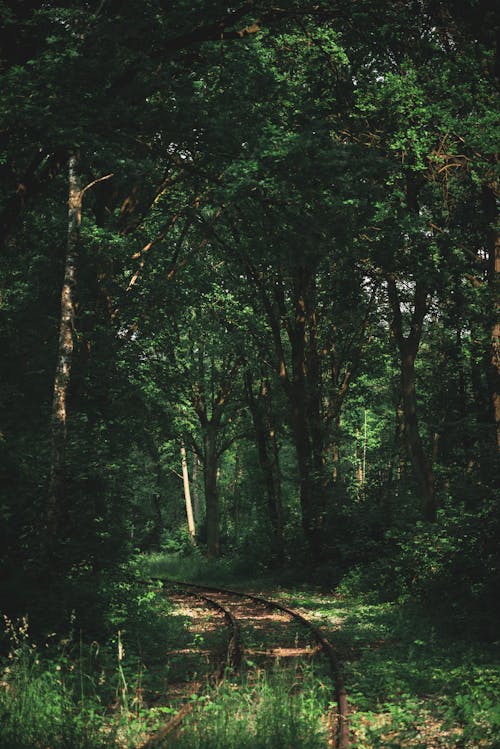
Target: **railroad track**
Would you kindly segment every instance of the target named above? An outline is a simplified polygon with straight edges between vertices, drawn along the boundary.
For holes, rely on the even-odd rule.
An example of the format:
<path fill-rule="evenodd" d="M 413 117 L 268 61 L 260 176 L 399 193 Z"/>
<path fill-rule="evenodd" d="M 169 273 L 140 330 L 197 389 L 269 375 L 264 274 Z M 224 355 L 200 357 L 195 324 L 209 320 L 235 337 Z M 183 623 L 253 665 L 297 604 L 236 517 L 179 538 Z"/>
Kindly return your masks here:
<path fill-rule="evenodd" d="M 249 601 L 258 608 L 253 611 L 264 610 L 279 612 L 290 620 L 298 622 L 308 631 L 328 660 L 334 683 L 334 693 L 337 710 L 336 720 L 334 724 L 334 744 L 337 749 L 350 749 L 347 696 L 340 663 L 334 648 L 320 629 L 299 612 L 279 602 L 256 595 L 230 589 L 178 581 L 166 581 L 160 578 L 153 578 L 154 582 L 162 583 L 165 594 L 168 595 L 167 587 L 188 591 L 187 596 L 193 596 L 222 613 L 229 628 L 230 634 L 226 655 L 209 681 L 221 682 L 228 666 L 233 672 L 238 670 L 242 662 L 243 650 L 239 620 L 242 616 L 240 602 Z M 179 728 L 183 720 L 193 709 L 195 702 L 191 701 L 184 705 L 172 719 L 156 734 L 138 749 L 156 749 L 172 734 Z M 198 686 L 197 692 L 200 693 L 206 685 L 206 681 Z"/>
<path fill-rule="evenodd" d="M 208 606 L 222 614 L 229 628 L 229 637 L 225 657 L 219 660 L 215 671 L 196 684 L 193 694 L 199 696 L 208 684 L 217 684 L 222 681 L 227 670 L 235 672 L 240 668 L 242 654 L 240 630 L 238 622 L 230 610 L 219 602 L 207 595 L 195 593 L 196 597 Z M 181 725 L 186 716 L 194 710 L 195 700 L 190 700 L 185 703 L 171 719 L 164 724 L 162 728 L 136 749 L 158 749 Z M 165 581 L 161 581 L 163 587 Z"/>

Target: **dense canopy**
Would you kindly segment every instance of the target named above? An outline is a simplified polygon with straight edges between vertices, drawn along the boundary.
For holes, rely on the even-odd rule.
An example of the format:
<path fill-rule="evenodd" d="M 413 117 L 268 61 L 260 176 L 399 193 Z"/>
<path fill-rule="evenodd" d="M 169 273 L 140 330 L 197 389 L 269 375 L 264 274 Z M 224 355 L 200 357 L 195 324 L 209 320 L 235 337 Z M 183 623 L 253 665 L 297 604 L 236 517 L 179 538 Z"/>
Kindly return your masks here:
<path fill-rule="evenodd" d="M 317 2 L 286 0 L 277 7 L 255 0 L 230 6 L 217 0 L 53 2 L 1 2 L 0 300 L 0 549 L 2 610 L 14 617 L 30 611 L 35 630 L 61 627 L 72 613 L 84 629 L 104 627 L 113 587 L 132 555 L 160 550 L 235 560 L 259 570 L 301 569 L 332 584 L 348 573 L 389 599 L 407 593 L 482 637 L 493 637 L 498 570 L 500 414 L 500 255 L 498 229 L 498 16 L 491 0 Z"/>

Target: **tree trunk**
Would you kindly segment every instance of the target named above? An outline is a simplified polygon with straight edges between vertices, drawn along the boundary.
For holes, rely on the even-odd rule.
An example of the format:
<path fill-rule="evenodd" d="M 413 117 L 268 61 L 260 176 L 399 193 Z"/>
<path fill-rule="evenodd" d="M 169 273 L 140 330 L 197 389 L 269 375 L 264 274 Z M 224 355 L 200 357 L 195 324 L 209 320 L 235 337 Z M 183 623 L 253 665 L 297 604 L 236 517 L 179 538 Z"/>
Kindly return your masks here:
<path fill-rule="evenodd" d="M 286 389 L 291 408 L 293 432 L 300 480 L 300 499 L 303 529 L 310 551 L 312 559 L 317 562 L 321 560 L 323 548 L 323 524 L 327 485 L 324 467 L 324 426 L 321 416 L 321 396 L 322 392 L 316 336 L 315 283 L 314 271 L 308 268 L 296 267 L 294 279 L 294 323 L 287 327 L 291 347 L 293 380 Z"/>
<path fill-rule="evenodd" d="M 413 473 L 422 503 L 424 516 L 427 521 L 434 522 L 436 518 L 436 505 L 432 465 L 425 455 L 420 435 L 417 414 L 417 406 L 415 361 L 421 338 L 423 322 L 427 308 L 427 296 L 425 283 L 418 279 L 415 286 L 414 303 L 414 308 L 410 324 L 410 331 L 406 337 L 403 333 L 403 325 L 399 294 L 394 277 L 389 276 L 387 280 L 389 300 L 393 315 L 391 322 L 391 329 L 397 344 L 400 358 L 401 386 L 402 403 L 404 418 L 404 432 Z"/>
<path fill-rule="evenodd" d="M 195 451 L 193 455 L 192 480 L 192 489 L 193 511 L 195 526 L 199 525 L 201 520 L 200 501 L 198 482 L 198 478 L 199 460 L 198 456 Z"/>
<path fill-rule="evenodd" d="M 278 442 L 276 436 L 276 429 L 271 425 L 269 432 L 269 437 L 272 449 L 272 467 L 274 478 L 275 493 L 274 495 L 276 511 L 276 524 L 277 546 L 277 553 L 278 559 L 282 560 L 284 549 L 283 526 L 283 514 L 282 491 L 281 474 Z"/>
<path fill-rule="evenodd" d="M 184 491 L 186 512 L 188 528 L 189 533 L 192 544 L 196 545 L 196 533 L 190 490 L 187 457 L 185 447 L 182 443 L 181 448 L 180 448 Z"/>
<path fill-rule="evenodd" d="M 159 493 L 154 493 L 152 499 L 152 503 L 155 516 L 154 528 L 151 537 L 151 543 L 157 548 L 159 548 L 161 540 L 163 529 L 164 528 L 163 519 L 161 508 L 161 497 Z"/>
<path fill-rule="evenodd" d="M 298 468 L 300 487 L 300 499 L 302 523 L 305 538 L 308 544 L 312 559 L 317 562 L 322 559 L 323 539 L 322 517 L 318 510 L 318 494 L 323 490 L 314 474 L 312 460 L 309 430 L 305 406 L 299 393 L 297 393 L 292 407 L 293 417 L 293 434 Z"/>
<path fill-rule="evenodd" d="M 276 452 L 277 448 L 274 430 L 267 428 L 263 411 L 263 400 L 266 396 L 265 383 L 261 382 L 259 395 L 255 397 L 253 393 L 252 375 L 248 371 L 245 376 L 248 402 L 253 422 L 259 462 L 264 480 L 267 498 L 267 507 L 269 519 L 273 532 L 276 556 L 281 560 L 283 553 L 283 541 L 281 503 L 281 497 L 277 495 L 280 487 L 275 475 Z M 273 452 L 269 455 L 269 446 Z"/>
<path fill-rule="evenodd" d="M 398 484 L 406 475 L 406 454 L 404 442 L 405 426 L 404 412 L 402 398 L 402 387 L 401 389 L 401 393 L 398 401 L 395 407 L 395 420 L 394 443 L 394 448 L 397 461 L 397 480 Z"/>
<path fill-rule="evenodd" d="M 417 414 L 417 404 L 415 366 L 415 355 L 403 348 L 401 359 L 401 382 L 404 412 L 405 416 L 405 432 L 409 455 L 414 475 L 423 504 L 424 516 L 427 521 L 434 522 L 436 518 L 436 505 L 432 467 L 424 452 L 419 430 Z"/>
<path fill-rule="evenodd" d="M 359 453 L 360 433 L 359 427 L 356 427 L 355 438 L 354 461 L 355 465 L 356 483 L 358 487 L 362 487 L 363 483 L 363 467 L 362 460 Z"/>
<path fill-rule="evenodd" d="M 219 524 L 219 511 L 217 487 L 217 464 L 216 433 L 212 426 L 208 425 L 205 432 L 204 439 L 205 456 L 204 471 L 204 482 L 206 509 L 207 551 L 209 558 L 218 558 L 220 551 Z"/>
<path fill-rule="evenodd" d="M 74 343 L 75 297 L 77 264 L 79 251 L 82 201 L 82 192 L 79 174 L 77 170 L 78 156 L 74 153 L 69 160 L 69 195 L 67 249 L 64 278 L 61 299 L 61 311 L 57 363 L 54 384 L 51 421 L 52 453 L 47 509 L 47 538 L 52 541 L 56 537 L 65 503 L 65 468 L 67 408 L 67 399 L 71 376 L 71 368 Z"/>
<path fill-rule="evenodd" d="M 488 285 L 490 293 L 490 307 L 491 311 L 488 322 L 489 326 L 490 349 L 487 355 L 487 377 L 491 404 L 492 418 L 495 430 L 496 449 L 500 454 L 500 234 L 496 225 L 498 218 L 495 191 L 490 187 L 484 187 L 483 192 L 483 205 L 488 225 Z"/>

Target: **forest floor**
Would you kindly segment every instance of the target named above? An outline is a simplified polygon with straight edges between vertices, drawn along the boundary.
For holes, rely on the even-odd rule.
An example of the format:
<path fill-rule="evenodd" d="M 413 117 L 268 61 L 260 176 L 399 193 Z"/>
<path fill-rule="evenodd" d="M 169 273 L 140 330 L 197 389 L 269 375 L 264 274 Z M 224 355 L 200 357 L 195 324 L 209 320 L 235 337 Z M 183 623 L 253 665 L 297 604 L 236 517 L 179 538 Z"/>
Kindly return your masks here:
<path fill-rule="evenodd" d="M 83 634 L 32 642 L 27 619 L 17 624 L 6 621 L 12 647 L 0 664 L 0 749 L 166 749 L 172 745 L 181 749 L 334 749 L 338 717 L 334 682 L 327 659 L 309 630 L 293 617 L 244 598 L 174 585 L 175 580 L 251 592 L 293 608 L 322 630 L 335 649 L 342 666 L 348 699 L 351 749 L 500 749 L 500 642 L 488 643 L 451 635 L 444 622 L 437 621 L 410 599 L 387 602 L 372 594 L 355 592 L 354 584 L 312 585 L 289 569 L 285 574 L 263 574 L 224 562 L 209 564 L 200 555 L 185 559 L 164 555 L 147 556 L 134 565 L 135 574 L 112 583 L 118 595 L 109 619 L 111 639 L 98 642 Z M 235 641 L 234 621 L 238 626 L 239 656 L 228 646 Z M 184 718 L 166 736 L 165 727 L 174 723 L 181 710 Z M 165 582 L 140 583 L 138 578 L 159 578 Z"/>
<path fill-rule="evenodd" d="M 452 749 L 500 749 L 500 643 L 480 643 L 452 637 L 411 601 L 382 602 L 365 595 L 355 595 L 344 588 L 327 590 L 309 585 L 278 585 L 275 579 L 236 574 L 216 566 L 191 567 L 173 558 L 151 557 L 147 565 L 149 574 L 167 579 L 189 579 L 256 593 L 293 607 L 321 628 L 335 648 L 342 663 L 348 696 L 351 745 L 359 749 Z M 232 608 L 244 622 L 242 637 L 245 656 L 243 675 L 228 680 L 214 698 L 200 700 L 176 740 L 175 746 L 229 749 L 239 745 L 253 747 L 326 747 L 332 744 L 332 734 L 328 719 L 333 707 L 333 692 L 328 669 L 315 648 L 298 626 L 278 617 L 255 619 L 255 612 L 249 614 L 246 604 L 237 609 Z M 281 694 L 280 720 L 289 720 L 292 713 L 297 716 L 292 738 L 270 734 L 270 696 L 273 691 Z M 204 651 L 208 641 L 201 631 L 200 652 Z M 267 738 L 259 737 L 259 731 L 264 731 Z M 220 718 L 229 713 L 231 720 Z M 259 710 L 266 717 L 259 720 Z M 287 661 L 294 666 L 285 669 Z"/>

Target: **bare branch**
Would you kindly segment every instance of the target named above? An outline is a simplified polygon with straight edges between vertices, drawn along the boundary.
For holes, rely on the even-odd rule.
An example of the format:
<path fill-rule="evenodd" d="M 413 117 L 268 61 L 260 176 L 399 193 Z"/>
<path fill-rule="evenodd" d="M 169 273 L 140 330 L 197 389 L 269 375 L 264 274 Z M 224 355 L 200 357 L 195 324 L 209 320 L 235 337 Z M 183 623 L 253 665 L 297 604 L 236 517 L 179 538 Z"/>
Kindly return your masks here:
<path fill-rule="evenodd" d="M 106 175 L 95 180 L 94 180 L 84 187 L 81 192 L 81 193 L 82 198 L 86 191 L 90 189 L 95 185 L 99 183 L 107 180 L 113 177 L 115 173 L 111 173 L 107 175 Z"/>

